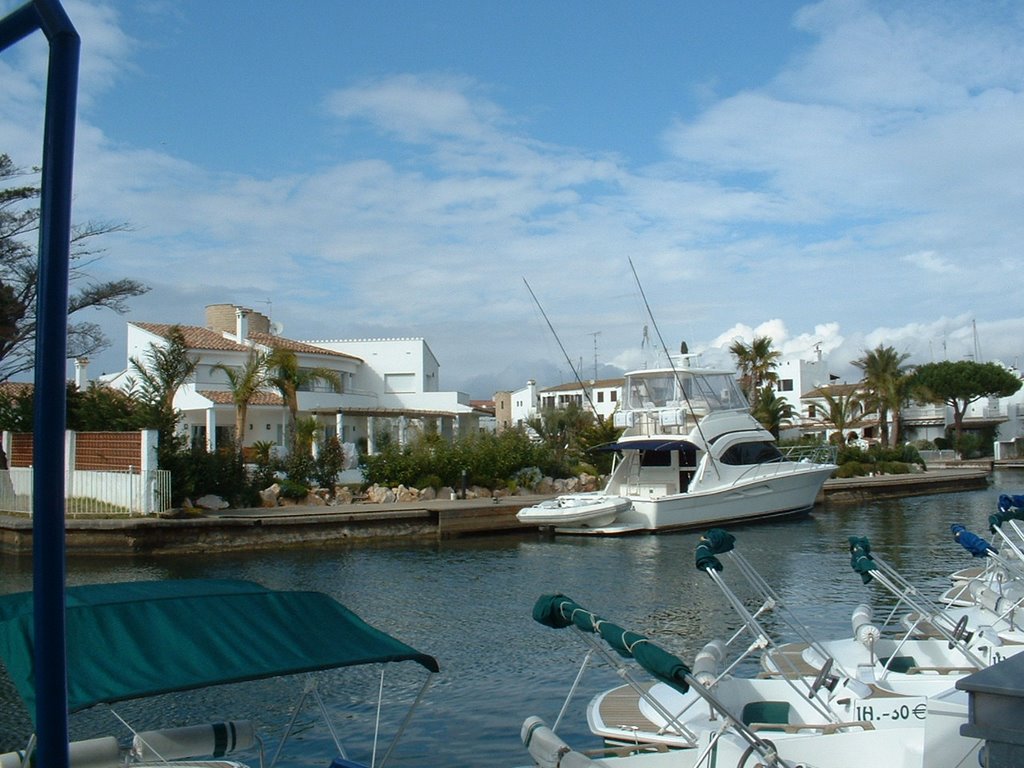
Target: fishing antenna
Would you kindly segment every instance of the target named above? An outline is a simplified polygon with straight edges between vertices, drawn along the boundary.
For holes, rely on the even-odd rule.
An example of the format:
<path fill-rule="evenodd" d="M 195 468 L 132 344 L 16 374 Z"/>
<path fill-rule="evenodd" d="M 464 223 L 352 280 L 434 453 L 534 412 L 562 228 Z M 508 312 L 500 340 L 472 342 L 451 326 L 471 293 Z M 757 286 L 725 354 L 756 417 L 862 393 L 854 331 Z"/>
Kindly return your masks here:
<path fill-rule="evenodd" d="M 696 429 L 707 449 L 706 454 L 711 465 L 715 470 L 716 474 L 720 474 L 717 465 L 712 455 L 711 451 L 691 403 L 674 362 L 660 331 L 658 324 L 654 317 L 640 280 L 631 258 L 627 258 L 646 310 L 659 342 L 665 354 L 679 389 L 686 403 L 689 412 L 694 415 Z"/>
<path fill-rule="evenodd" d="M 599 422 L 603 422 L 603 418 L 596 408 L 586 386 L 582 380 L 576 368 L 569 357 L 546 313 L 528 282 L 524 276 L 523 281 L 556 341 L 562 352 L 573 374 L 580 385 L 584 395 L 592 411 Z"/>

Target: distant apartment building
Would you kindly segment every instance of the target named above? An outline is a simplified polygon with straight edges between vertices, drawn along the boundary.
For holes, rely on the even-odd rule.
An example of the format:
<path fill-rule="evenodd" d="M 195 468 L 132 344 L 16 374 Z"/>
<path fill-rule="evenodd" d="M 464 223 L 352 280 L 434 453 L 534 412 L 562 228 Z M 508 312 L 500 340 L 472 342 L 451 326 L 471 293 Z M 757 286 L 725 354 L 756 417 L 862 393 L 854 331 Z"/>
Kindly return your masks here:
<path fill-rule="evenodd" d="M 494 394 L 496 431 L 499 433 L 509 428 L 526 426 L 528 422 L 538 414 L 540 401 L 535 380 L 530 379 L 523 388 L 513 391 L 499 391 Z"/>
<path fill-rule="evenodd" d="M 539 417 L 545 409 L 562 409 L 574 404 L 588 412 L 594 412 L 602 418 L 610 418 L 618 405 L 624 380 L 617 378 L 580 383 L 562 384 L 538 390 L 535 380 L 529 380 L 524 388 L 514 391 L 499 391 L 494 394 L 495 422 L 498 433 L 508 428 L 526 426 L 530 420 Z"/>
<path fill-rule="evenodd" d="M 616 409 L 620 400 L 624 378 L 611 379 L 563 384 L 543 389 L 540 393 L 540 409 L 562 409 L 574 404 L 583 410 L 594 413 L 602 418 L 609 418 Z"/>

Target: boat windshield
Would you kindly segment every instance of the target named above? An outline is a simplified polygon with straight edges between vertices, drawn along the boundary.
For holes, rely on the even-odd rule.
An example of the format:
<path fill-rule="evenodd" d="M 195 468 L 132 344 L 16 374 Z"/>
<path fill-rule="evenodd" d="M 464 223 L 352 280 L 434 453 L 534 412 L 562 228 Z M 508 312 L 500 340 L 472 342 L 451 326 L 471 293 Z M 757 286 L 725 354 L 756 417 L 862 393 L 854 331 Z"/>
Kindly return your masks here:
<path fill-rule="evenodd" d="M 625 385 L 625 408 L 632 410 L 646 410 L 662 408 L 686 408 L 687 404 L 696 413 L 706 414 L 715 411 L 746 409 L 748 405 L 735 377 L 727 372 L 705 372 L 688 370 L 672 371 L 660 370 L 627 374 Z"/>

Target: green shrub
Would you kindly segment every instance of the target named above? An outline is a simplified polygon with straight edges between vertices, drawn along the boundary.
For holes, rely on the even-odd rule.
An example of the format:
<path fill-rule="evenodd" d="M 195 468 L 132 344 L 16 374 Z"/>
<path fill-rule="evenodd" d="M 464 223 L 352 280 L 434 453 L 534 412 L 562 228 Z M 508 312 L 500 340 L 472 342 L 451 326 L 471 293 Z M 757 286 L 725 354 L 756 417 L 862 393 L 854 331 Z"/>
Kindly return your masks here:
<path fill-rule="evenodd" d="M 420 482 L 428 480 L 442 486 L 461 487 L 464 473 L 468 485 L 481 485 L 492 489 L 503 486 L 522 468 L 533 467 L 543 475 L 568 476 L 568 471 L 555 465 L 549 450 L 545 446 L 532 443 L 524 433 L 518 430 L 508 430 L 499 435 L 485 433 L 473 435 L 449 444 L 435 435 L 425 435 L 401 449 L 392 443 L 373 456 L 364 456 L 362 462 L 366 483 L 387 486 L 403 485 L 418 487 Z"/>
<path fill-rule="evenodd" d="M 857 461 L 848 461 L 839 465 L 835 473 L 835 477 L 844 479 L 859 476 L 864 476 L 868 474 L 867 465 Z"/>
<path fill-rule="evenodd" d="M 289 478 L 285 478 L 279 482 L 280 488 L 279 496 L 286 498 L 299 501 L 305 499 L 311 490 L 305 485 Z"/>
<path fill-rule="evenodd" d="M 421 489 L 431 488 L 437 490 L 441 488 L 444 484 L 439 476 L 434 474 L 424 476 L 417 480 L 414 487 Z"/>
<path fill-rule="evenodd" d="M 312 472 L 312 476 L 321 487 L 329 489 L 332 493 L 339 474 L 344 469 L 345 461 L 344 450 L 336 437 L 331 437 L 324 442 L 315 460 Z"/>

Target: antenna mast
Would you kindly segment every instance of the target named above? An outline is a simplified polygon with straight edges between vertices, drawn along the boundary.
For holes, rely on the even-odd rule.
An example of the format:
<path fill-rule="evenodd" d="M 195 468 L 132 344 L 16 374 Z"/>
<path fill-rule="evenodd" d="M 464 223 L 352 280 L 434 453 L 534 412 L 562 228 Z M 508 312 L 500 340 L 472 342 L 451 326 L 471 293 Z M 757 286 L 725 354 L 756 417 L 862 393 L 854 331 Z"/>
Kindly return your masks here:
<path fill-rule="evenodd" d="M 665 343 L 646 296 L 632 260 L 628 259 L 629 264 L 648 315 L 657 337 L 667 359 L 669 367 L 671 368 L 677 384 L 691 414 L 693 414 L 694 410 L 680 378 L 671 354 Z M 716 474 L 720 475 L 717 464 L 714 460 L 708 445 L 707 457 Z M 703 442 L 707 445 L 699 420 L 695 420 L 695 427 Z"/>
<path fill-rule="evenodd" d="M 597 337 L 602 334 L 600 330 L 589 334 L 593 337 L 594 357 L 594 381 L 596 382 L 598 378 L 598 341 Z"/>
<path fill-rule="evenodd" d="M 527 280 L 523 278 L 524 283 L 560 348 L 565 358 L 577 381 L 581 386 L 584 396 L 594 414 L 600 423 L 602 419 L 594 404 L 590 394 L 586 386 L 582 380 L 576 368 L 573 364 L 549 319 Z"/>

